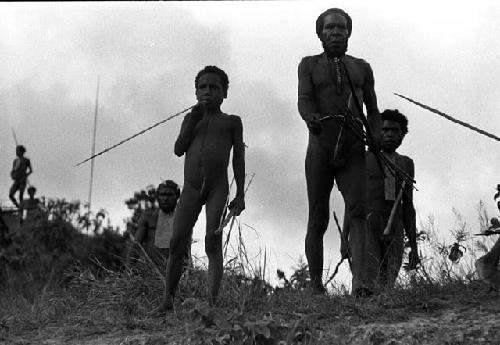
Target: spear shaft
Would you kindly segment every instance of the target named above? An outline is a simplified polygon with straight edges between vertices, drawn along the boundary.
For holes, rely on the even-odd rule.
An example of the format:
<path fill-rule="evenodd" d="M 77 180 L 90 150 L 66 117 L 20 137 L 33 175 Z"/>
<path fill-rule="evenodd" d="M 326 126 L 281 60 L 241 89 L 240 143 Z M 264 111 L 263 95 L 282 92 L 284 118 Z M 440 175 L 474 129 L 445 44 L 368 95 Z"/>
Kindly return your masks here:
<path fill-rule="evenodd" d="M 18 142 L 17 137 L 13 128 L 11 127 L 12 134 L 17 148 L 18 144 L 19 146 Z"/>
<path fill-rule="evenodd" d="M 191 106 L 191 107 L 185 109 L 149 127 L 125 139 L 124 139 L 116 144 L 103 150 L 96 154 L 95 154 L 88 158 L 75 165 L 75 167 L 76 167 L 103 154 L 113 149 L 134 138 L 160 125 L 182 114 L 183 113 L 188 111 L 194 107 L 195 106 Z"/>
<path fill-rule="evenodd" d="M 456 119 L 449 115 L 431 107 L 414 100 L 410 98 L 400 94 L 395 93 L 393 94 L 397 96 L 417 105 L 438 115 L 443 117 L 452 122 L 456 123 L 488 137 L 496 140 L 500 142 L 500 138 L 479 128 L 478 128 L 463 121 Z"/>
<path fill-rule="evenodd" d="M 93 137 L 91 151 L 91 156 L 95 155 L 96 130 L 97 130 L 98 109 L 98 105 L 99 91 L 100 79 L 98 75 L 96 93 L 95 103 L 94 122 L 93 133 Z M 89 212 L 91 211 L 92 195 L 93 184 L 94 168 L 94 160 L 91 161 L 90 178 L 89 189 L 88 198 Z"/>

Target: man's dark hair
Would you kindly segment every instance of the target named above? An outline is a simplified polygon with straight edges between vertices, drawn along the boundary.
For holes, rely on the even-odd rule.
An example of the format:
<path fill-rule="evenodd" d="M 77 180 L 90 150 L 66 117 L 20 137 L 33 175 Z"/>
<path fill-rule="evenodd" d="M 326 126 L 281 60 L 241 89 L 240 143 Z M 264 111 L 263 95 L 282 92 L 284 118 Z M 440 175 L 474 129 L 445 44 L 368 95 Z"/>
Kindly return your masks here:
<path fill-rule="evenodd" d="M 29 195 L 30 191 L 33 191 L 35 194 L 37 190 L 36 187 L 32 186 L 29 186 L 27 190 L 27 191 Z"/>
<path fill-rule="evenodd" d="M 200 71 L 199 71 L 195 78 L 195 88 L 199 88 L 198 87 L 199 80 L 202 75 L 210 73 L 217 74 L 219 77 L 221 81 L 222 86 L 225 92 L 227 92 L 229 86 L 229 82 L 227 74 L 221 69 L 215 66 L 206 66 Z"/>
<path fill-rule="evenodd" d="M 402 131 L 403 136 L 407 134 L 408 132 L 408 120 L 406 116 L 401 113 L 396 109 L 393 110 L 389 109 L 385 109 L 381 114 L 381 120 L 383 121 L 385 120 L 398 122 L 400 126 Z"/>
<path fill-rule="evenodd" d="M 157 193 L 159 193 L 159 190 L 163 188 L 168 188 L 173 189 L 176 194 L 178 199 L 180 196 L 180 190 L 179 185 L 172 180 L 165 180 L 165 181 L 159 184 L 157 189 Z"/>
<path fill-rule="evenodd" d="M 350 37 L 352 32 L 352 20 L 350 16 L 344 11 L 342 9 L 336 8 L 330 8 L 324 12 L 317 18 L 316 23 L 316 31 L 317 35 L 321 40 L 321 35 L 323 28 L 324 23 L 324 18 L 328 15 L 333 13 L 337 13 L 343 15 L 346 19 L 347 23 L 348 37 Z"/>

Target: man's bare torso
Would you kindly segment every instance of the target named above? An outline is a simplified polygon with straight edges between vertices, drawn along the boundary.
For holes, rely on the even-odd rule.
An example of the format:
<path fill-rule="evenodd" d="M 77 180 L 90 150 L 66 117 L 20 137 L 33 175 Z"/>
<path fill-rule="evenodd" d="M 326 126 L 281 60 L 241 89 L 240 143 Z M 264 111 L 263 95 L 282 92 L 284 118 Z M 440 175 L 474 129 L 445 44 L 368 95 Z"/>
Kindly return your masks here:
<path fill-rule="evenodd" d="M 343 63 L 339 64 L 341 75 L 341 81 L 340 85 L 338 84 L 336 67 L 331 60 L 329 60 L 325 54 L 304 57 L 299 68 L 299 78 L 301 78 L 299 85 L 299 111 L 306 113 L 307 109 L 301 110 L 301 97 L 308 97 L 315 105 L 315 112 L 321 113 L 321 116 L 344 114 L 346 113 L 345 107 L 348 107 L 351 113 L 359 117 L 357 109 L 351 95 L 351 89 L 345 71 L 344 64 L 346 66 L 359 102 L 362 103 L 364 98 L 364 90 L 372 77 L 370 65 L 363 60 L 347 55 L 342 58 Z M 311 136 L 310 141 L 316 142 L 333 148 L 340 129 L 339 121 L 334 120 L 322 121 L 322 130 L 320 134 Z M 300 70 L 309 76 L 310 80 L 305 80 L 300 74 Z M 347 136 L 351 141 L 356 140 L 347 133 Z"/>

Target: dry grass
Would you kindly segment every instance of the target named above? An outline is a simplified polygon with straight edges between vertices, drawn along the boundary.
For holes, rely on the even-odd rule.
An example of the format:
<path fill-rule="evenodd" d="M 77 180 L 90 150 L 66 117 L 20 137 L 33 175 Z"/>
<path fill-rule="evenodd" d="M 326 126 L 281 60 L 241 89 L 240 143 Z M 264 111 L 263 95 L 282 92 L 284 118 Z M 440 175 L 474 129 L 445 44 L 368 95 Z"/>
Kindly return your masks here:
<path fill-rule="evenodd" d="M 385 344 L 386 339 L 402 339 L 409 334 L 429 344 L 443 336 L 436 325 L 440 325 L 449 332 L 460 331 L 460 324 L 452 318 L 458 314 L 463 322 L 477 319 L 480 325 L 500 321 L 500 295 L 476 280 L 473 265 L 479 246 L 471 236 L 467 224 L 457 214 L 457 225 L 447 242 L 440 239 L 431 218 L 419 228 L 426 233 L 419 241 L 423 259 L 423 268 L 415 273 L 401 275 L 395 288 L 368 298 L 355 298 L 349 295 L 346 286 L 335 282 L 328 296 L 313 296 L 306 287 L 307 269 L 304 263 L 298 265 L 293 277 L 289 277 L 290 285 L 284 288 L 275 288 L 265 281 L 267 265 L 266 252 L 262 251 L 257 257 L 250 258 L 241 235 L 241 225 L 237 224 L 225 263 L 225 271 L 218 307 L 209 309 L 207 302 L 206 270 L 204 261 L 195 259 L 195 267 L 186 271 L 181 279 L 175 313 L 165 317 L 151 316 L 150 311 L 159 305 L 163 290 L 163 283 L 150 261 L 142 259 L 133 265 L 118 271 L 101 268 L 97 277 L 89 268 L 76 265 L 66 271 L 63 279 L 46 279 L 65 284 L 21 284 L 30 281 L 30 277 L 19 275 L 3 287 L 0 297 L 0 339 L 10 343 L 42 343 L 40 339 L 52 339 L 63 343 L 77 340 L 82 342 L 115 333 L 118 344 L 133 344 L 123 339 L 139 334 L 144 335 L 142 344 L 154 334 L 159 344 L 175 343 L 204 344 L 229 344 L 247 341 L 251 344 L 303 344 L 357 344 L 360 339 L 367 340 L 363 344 Z M 451 263 L 446 249 L 458 239 L 467 249 L 459 263 Z M 388 329 L 395 329 L 403 324 L 409 324 L 407 331 L 398 329 L 395 335 L 369 329 L 382 324 Z M 464 333 L 460 340 L 448 344 L 475 344 L 475 334 Z M 498 335 L 490 326 L 477 338 L 485 339 L 485 344 Z M 416 326 L 414 320 L 427 325 L 424 330 Z M 488 239 L 479 239 L 483 246 L 489 247 Z M 157 267 L 160 272 L 165 272 L 165 267 Z M 385 340 L 377 342 L 380 337 Z"/>

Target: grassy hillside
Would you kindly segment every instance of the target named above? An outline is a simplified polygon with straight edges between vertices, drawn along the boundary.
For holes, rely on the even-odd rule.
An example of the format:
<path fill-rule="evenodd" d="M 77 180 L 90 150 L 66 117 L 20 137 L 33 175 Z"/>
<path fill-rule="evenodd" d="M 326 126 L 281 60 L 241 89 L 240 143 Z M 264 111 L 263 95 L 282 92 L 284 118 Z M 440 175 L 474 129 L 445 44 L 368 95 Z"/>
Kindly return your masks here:
<path fill-rule="evenodd" d="M 244 243 L 239 243 L 237 252 L 225 258 L 225 271 L 219 304 L 213 308 L 207 305 L 206 270 L 204 261 L 195 259 L 193 267 L 185 272 L 180 284 L 175 312 L 162 317 L 149 313 L 159 304 L 163 290 L 163 267 L 156 266 L 144 256 L 132 266 L 124 265 L 125 238 L 111 229 L 102 229 L 92 236 L 87 236 L 68 219 L 56 218 L 26 227 L 11 237 L 12 245 L 1 253 L 2 277 L 0 291 L 0 343 L 12 344 L 276 344 L 498 344 L 500 337 L 500 293 L 477 281 L 472 262 L 491 244 L 491 240 L 473 238 L 471 227 L 457 214 L 457 225 L 445 239 L 441 238 L 431 219 L 420 225 L 419 243 L 423 260 L 423 266 L 416 272 L 402 273 L 395 289 L 367 298 L 353 298 L 346 287 L 333 280 L 327 296 L 313 296 L 307 289 L 307 266 L 301 263 L 291 278 L 278 273 L 282 283 L 274 287 L 265 281 L 266 259 L 262 257 L 251 259 L 246 255 Z M 464 255 L 457 263 L 448 258 L 453 243 L 460 243 Z M 479 227 L 486 226 L 487 214 L 481 214 Z"/>

